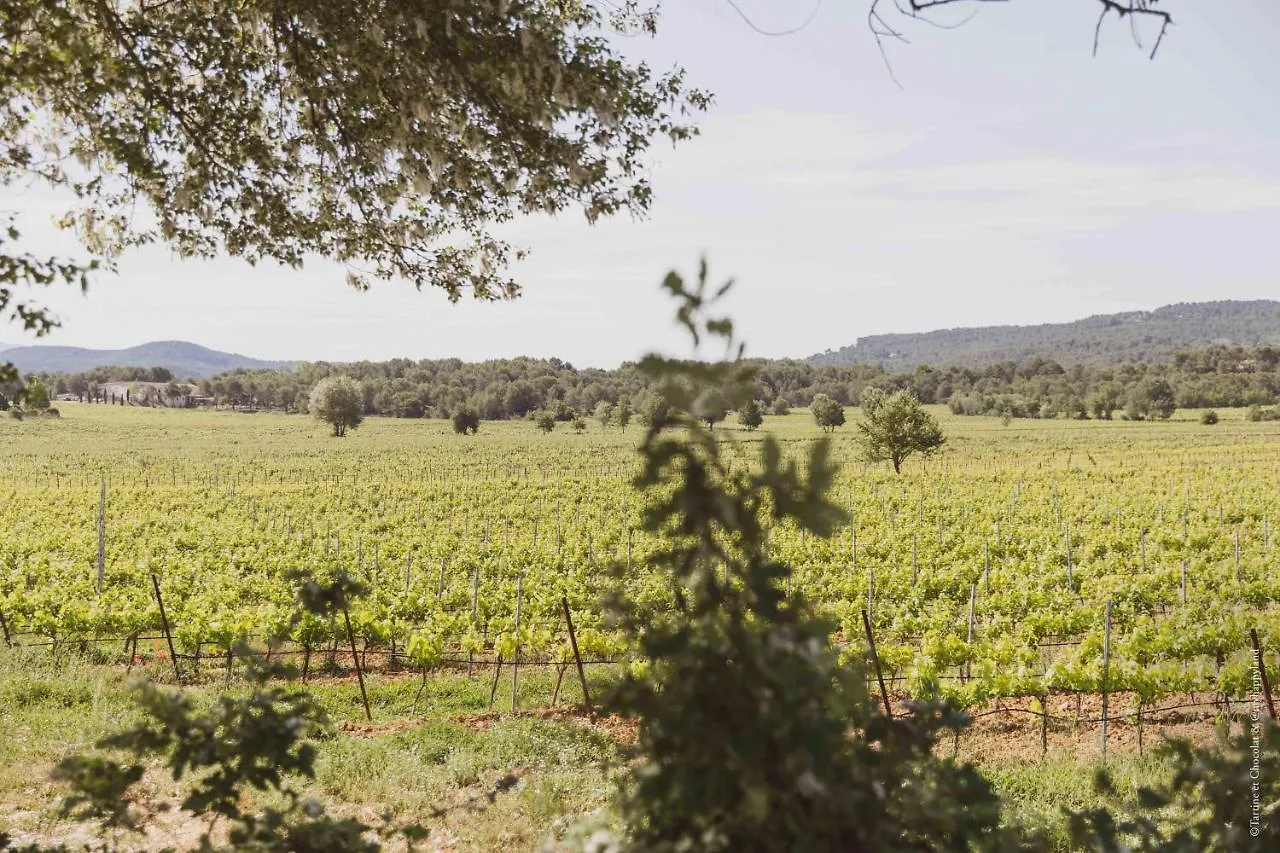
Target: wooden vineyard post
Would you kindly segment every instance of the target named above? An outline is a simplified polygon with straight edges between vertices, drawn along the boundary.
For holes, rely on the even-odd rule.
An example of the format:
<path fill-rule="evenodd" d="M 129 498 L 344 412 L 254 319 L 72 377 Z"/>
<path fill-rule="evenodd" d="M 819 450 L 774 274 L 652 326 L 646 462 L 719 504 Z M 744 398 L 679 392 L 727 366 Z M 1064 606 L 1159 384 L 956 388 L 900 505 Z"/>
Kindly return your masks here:
<path fill-rule="evenodd" d="M 1106 755 L 1108 731 L 1108 686 L 1110 657 L 1111 617 L 1112 603 L 1110 599 L 1106 603 L 1104 627 L 1102 673 L 1101 682 L 1101 757 L 1104 763 L 1106 759 Z"/>
<path fill-rule="evenodd" d="M 1235 572 L 1237 581 L 1241 579 L 1239 533 L 1237 530 L 1234 534 L 1234 540 L 1233 544 Z"/>
<path fill-rule="evenodd" d="M 1265 667 L 1264 658 L 1256 629 L 1250 629 L 1249 637 L 1253 655 L 1259 674 L 1259 678 L 1270 718 L 1275 721 L 1276 714 L 1267 674 Z"/>
<path fill-rule="evenodd" d="M 1181 576 L 1180 580 L 1181 596 L 1182 603 L 1185 605 L 1188 599 L 1187 592 L 1187 563 L 1185 559 L 1181 563 Z"/>
<path fill-rule="evenodd" d="M 478 598 L 480 567 L 477 565 L 473 574 L 471 609 L 471 624 L 473 631 L 477 626 L 477 618 Z M 468 650 L 468 677 L 473 676 L 474 652 Z"/>
<path fill-rule="evenodd" d="M 446 567 L 447 563 L 447 559 L 443 557 L 441 559 L 438 581 L 437 592 L 437 601 L 441 600 L 444 592 Z"/>
<path fill-rule="evenodd" d="M 1041 698 L 1042 713 L 1040 737 L 1042 752 L 1042 760 L 1047 756 L 1049 709 L 1049 694 L 1046 692 Z"/>
<path fill-rule="evenodd" d="M 984 594 L 989 594 L 990 590 L 990 567 L 989 540 L 984 536 Z"/>
<path fill-rule="evenodd" d="M 551 703 L 553 707 L 558 705 L 558 698 L 564 674 L 567 668 L 567 663 L 557 664 L 557 676 Z"/>
<path fill-rule="evenodd" d="M 874 611 L 874 597 L 875 579 L 874 566 L 869 564 L 867 576 L 867 602 L 866 611 L 869 613 Z"/>
<path fill-rule="evenodd" d="M 856 527 L 851 527 L 851 567 L 856 569 L 857 565 L 857 542 Z"/>
<path fill-rule="evenodd" d="M 2 611 L 0 611 L 0 629 L 3 633 L 3 637 L 6 648 L 11 648 L 12 644 L 8 625 Z"/>
<path fill-rule="evenodd" d="M 515 646 L 512 661 L 512 686 L 511 711 L 516 713 L 518 706 L 517 697 L 520 650 L 520 640 L 519 635 L 521 619 L 523 575 L 517 577 L 517 588 L 514 629 L 515 635 Z"/>
<path fill-rule="evenodd" d="M 918 534 L 913 534 L 912 553 L 912 582 L 913 586 L 918 582 Z"/>
<path fill-rule="evenodd" d="M 972 645 L 974 640 L 976 611 L 976 605 L 977 587 L 976 584 L 971 586 L 971 591 L 969 599 L 968 625 L 967 636 L 967 644 L 970 648 L 969 653 L 969 659 L 965 662 L 964 682 L 968 682 L 971 678 Z"/>
<path fill-rule="evenodd" d="M 589 713 L 594 713 L 590 698 L 582 660 L 579 649 L 567 599 L 567 597 L 562 596 L 562 605 L 574 657 L 584 697 L 584 701 Z"/>
<path fill-rule="evenodd" d="M 162 626 L 177 682 L 181 686 L 182 680 L 171 632 L 165 609 L 157 576 L 152 573 L 151 578 L 162 622 Z"/>
<path fill-rule="evenodd" d="M 496 652 L 495 667 L 493 678 L 491 684 L 491 690 L 489 702 L 489 708 L 493 708 L 492 707 L 496 698 L 496 693 L 502 662 L 502 657 L 501 652 Z"/>
<path fill-rule="evenodd" d="M 343 609 L 344 623 L 356 671 L 363 704 L 368 722 L 372 721 L 371 711 L 367 695 L 360 659 L 357 652 L 348 610 L 344 605 Z"/>
<path fill-rule="evenodd" d="M 1065 533 L 1066 566 L 1067 568 L 1069 588 L 1074 592 L 1075 588 L 1073 573 L 1073 560 L 1072 556 L 1070 528 L 1067 525 Z"/>
<path fill-rule="evenodd" d="M 875 644 L 872 626 L 868 611 L 864 609 L 862 613 L 862 617 L 869 648 L 886 714 L 887 717 L 892 717 L 892 710 Z"/>
<path fill-rule="evenodd" d="M 1146 543 L 1146 533 L 1144 528 L 1140 535 L 1141 565 L 1142 572 L 1146 572 L 1147 568 L 1147 563 L 1146 554 L 1147 550 Z"/>
<path fill-rule="evenodd" d="M 406 553 L 405 574 L 405 593 L 408 594 L 411 585 L 412 561 L 412 551 L 409 549 Z"/>
<path fill-rule="evenodd" d="M 95 589 L 97 594 L 102 595 L 105 566 L 106 525 L 105 514 L 107 485 L 104 477 L 101 482 L 101 486 L 97 517 L 97 532 L 98 536 L 96 560 L 96 574 Z"/>

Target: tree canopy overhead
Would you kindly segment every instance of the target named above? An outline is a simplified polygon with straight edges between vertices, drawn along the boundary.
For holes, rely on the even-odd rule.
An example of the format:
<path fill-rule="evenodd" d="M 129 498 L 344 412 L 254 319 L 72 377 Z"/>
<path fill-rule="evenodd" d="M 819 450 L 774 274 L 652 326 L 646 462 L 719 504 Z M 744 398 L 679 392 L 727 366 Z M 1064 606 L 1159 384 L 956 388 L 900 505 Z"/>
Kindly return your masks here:
<path fill-rule="evenodd" d="M 254 263 L 268 258 L 297 268 L 311 254 L 343 262 L 353 287 L 392 277 L 442 289 L 455 301 L 466 290 L 483 299 L 512 298 L 519 290 L 505 269 L 515 249 L 491 234 L 491 226 L 519 214 L 582 208 L 589 220 L 620 212 L 643 213 L 651 203 L 643 156 L 655 138 L 691 136 L 690 116 L 708 106 L 709 95 L 686 87 L 680 69 L 660 72 L 620 56 L 608 39 L 611 28 L 654 30 L 655 19 L 632 4 L 585 0 L 223 0 L 12 0 L 0 12 L 0 185 L 41 181 L 73 193 L 79 204 L 61 223 L 75 228 L 89 256 L 85 261 L 36 257 L 21 251 L 22 227 L 12 215 L 0 240 L 0 312 L 41 334 L 53 321 L 36 305 L 16 303 L 15 285 L 75 281 L 128 246 L 161 241 L 186 258 L 230 254 Z"/>

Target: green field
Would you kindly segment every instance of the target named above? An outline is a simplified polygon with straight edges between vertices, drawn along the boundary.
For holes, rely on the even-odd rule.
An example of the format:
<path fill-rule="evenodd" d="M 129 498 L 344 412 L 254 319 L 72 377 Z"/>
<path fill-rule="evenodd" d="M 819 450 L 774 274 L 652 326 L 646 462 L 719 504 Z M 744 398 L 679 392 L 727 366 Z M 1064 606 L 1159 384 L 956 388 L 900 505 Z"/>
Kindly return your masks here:
<path fill-rule="evenodd" d="M 484 788 L 492 775 L 523 767 L 521 787 L 481 812 L 460 807 L 445 823 L 463 849 L 529 849 L 608 801 L 610 768 L 627 737 L 576 716 L 535 710 L 581 702 L 560 604 L 567 599 L 598 696 L 617 667 L 637 664 L 596 605 L 616 564 L 630 596 L 661 607 L 668 587 L 645 563 L 654 545 L 639 531 L 640 499 L 629 487 L 641 427 L 541 434 L 528 422 L 485 423 L 477 437 L 456 436 L 445 422 L 373 419 L 343 440 L 303 416 L 175 411 L 66 404 L 60 419 L 0 420 L 0 613 L 16 649 L 5 653 L 2 795 L 12 828 L 38 828 L 56 793 L 42 778 L 52 760 L 121 725 L 131 713 L 122 685 L 129 660 L 152 677 L 173 680 L 150 576 L 159 582 L 184 675 L 210 694 L 225 680 L 229 645 L 244 640 L 259 647 L 292 616 L 291 568 L 353 570 L 373 587 L 350 615 L 371 676 L 375 728 L 338 736 L 316 781 L 323 795 L 354 809 L 387 805 L 409 815 Z M 1247 631 L 1255 627 L 1268 650 L 1280 641 L 1274 524 L 1280 519 L 1280 427 L 1227 412 L 1217 426 L 1202 426 L 1196 412 L 1179 412 L 1170 423 L 957 418 L 938 408 L 948 447 L 933 461 L 909 460 L 901 476 L 860 462 L 852 426 L 835 433 L 835 456 L 844 466 L 833 496 L 853 514 L 852 525 L 821 542 L 781 527 L 771 532 L 770 551 L 797 567 L 793 586 L 839 622 L 836 640 L 851 655 L 865 654 L 861 610 L 870 610 L 881 661 L 894 696 L 949 696 L 977 713 L 1050 708 L 1050 756 L 1030 770 L 1023 752 L 1038 755 L 1037 724 L 1016 714 L 1026 732 L 978 727 L 970 745 L 1022 809 L 1038 812 L 1088 799 L 1088 767 L 1097 749 L 1092 720 L 1103 681 L 1101 648 L 1108 602 L 1113 617 L 1105 685 L 1111 694 L 1116 752 L 1130 754 L 1139 721 L 1185 726 L 1169 709 L 1185 705 L 1210 718 L 1251 695 Z M 293 630 L 287 652 L 306 662 L 337 721 L 363 720 L 340 625 L 305 621 Z M 764 421 L 797 457 L 819 434 L 806 412 Z M 498 654 L 522 664 L 512 715 L 512 684 L 488 665 Z M 97 591 L 98 511 L 105 480 L 103 590 Z M 759 436 L 727 425 L 723 432 L 741 444 L 746 466 Z M 1145 760 L 1126 759 L 1125 772 L 1146 772 Z M 1021 738 L 1032 746 L 991 748 Z"/>

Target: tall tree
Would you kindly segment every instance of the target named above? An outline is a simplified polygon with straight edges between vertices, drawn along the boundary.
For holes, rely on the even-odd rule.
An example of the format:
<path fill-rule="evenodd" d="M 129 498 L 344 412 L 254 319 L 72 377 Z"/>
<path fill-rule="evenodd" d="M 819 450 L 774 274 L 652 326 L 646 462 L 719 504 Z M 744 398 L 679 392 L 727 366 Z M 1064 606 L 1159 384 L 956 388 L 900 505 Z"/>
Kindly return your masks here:
<path fill-rule="evenodd" d="M 177 0 L 156 2 L 10 0 L 0 12 L 0 185 L 41 180 L 77 199 L 62 224 L 78 231 L 85 253 L 79 258 L 42 258 L 23 251 L 20 223 L 11 217 L 0 236 L 0 314 L 40 334 L 57 323 L 43 308 L 20 298 L 18 287 L 65 281 L 86 286 L 90 271 L 109 265 L 126 246 L 163 242 L 183 257 L 227 255 L 300 267 L 309 254 L 344 262 L 353 287 L 395 277 L 443 289 L 453 301 L 467 290 L 482 299 L 513 298 L 519 290 L 505 270 L 513 248 L 490 233 L 490 226 L 519 214 L 581 208 L 589 220 L 620 212 L 642 214 L 652 199 L 642 164 L 654 138 L 685 139 L 693 132 L 688 117 L 706 107 L 710 96 L 686 87 L 681 69 L 662 73 L 621 56 L 609 38 L 611 29 L 655 31 L 655 18 L 629 2 L 538 0 L 510 3 L 479 0 Z M 154 216 L 133 215 L 139 204 Z"/>
<path fill-rule="evenodd" d="M 896 473 L 900 473 L 902 462 L 914 454 L 928 456 L 934 454 L 944 445 L 945 439 L 935 418 L 923 408 L 916 397 L 909 391 L 904 390 L 888 394 L 877 388 L 869 388 L 864 393 L 861 403 L 864 419 L 857 424 L 867 459 L 873 462 L 890 461 Z"/>

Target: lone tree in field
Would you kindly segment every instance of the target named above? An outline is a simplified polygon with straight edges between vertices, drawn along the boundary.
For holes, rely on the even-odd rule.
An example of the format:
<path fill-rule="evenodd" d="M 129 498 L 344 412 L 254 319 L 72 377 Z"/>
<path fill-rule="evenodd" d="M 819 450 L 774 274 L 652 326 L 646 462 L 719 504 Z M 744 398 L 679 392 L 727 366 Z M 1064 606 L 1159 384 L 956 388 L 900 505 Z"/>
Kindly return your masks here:
<path fill-rule="evenodd" d="M 816 423 L 824 432 L 833 432 L 837 428 L 844 425 L 846 421 L 844 408 L 842 404 L 825 394 L 817 394 L 810 405 L 810 409 Z"/>
<path fill-rule="evenodd" d="M 556 417 L 554 411 L 545 410 L 531 413 L 531 419 L 539 430 L 545 433 L 549 433 L 554 430 L 556 423 Z"/>
<path fill-rule="evenodd" d="M 937 420 L 923 408 L 916 397 L 910 391 L 902 390 L 889 395 L 877 388 L 870 388 L 864 392 L 861 404 L 864 419 L 857 424 L 866 457 L 871 462 L 891 461 L 895 472 L 900 474 L 902 462 L 914 454 L 929 456 L 937 452 L 945 441 Z"/>
<path fill-rule="evenodd" d="M 480 425 L 480 416 L 475 408 L 468 405 L 460 408 L 452 414 L 452 426 L 455 433 L 465 435 L 478 433 Z"/>
<path fill-rule="evenodd" d="M 348 430 L 357 428 L 363 420 L 363 393 L 359 385 L 348 376 L 330 376 L 319 381 L 312 390 L 309 400 L 309 409 L 315 417 L 330 424 L 335 437 L 344 437 Z"/>
<path fill-rule="evenodd" d="M 50 407 L 51 403 L 48 387 L 40 377 L 28 375 L 25 388 L 25 407 L 33 411 L 41 411 L 46 410 Z"/>
<path fill-rule="evenodd" d="M 669 413 L 669 406 L 665 399 L 659 394 L 647 392 L 641 403 L 638 413 L 639 420 L 643 425 L 648 426 L 665 420 Z"/>
<path fill-rule="evenodd" d="M 601 401 L 597 405 L 594 411 L 594 417 L 600 422 L 602 429 L 606 429 L 613 422 L 615 410 L 614 405 L 606 401 Z"/>
<path fill-rule="evenodd" d="M 693 402 L 692 414 L 705 424 L 709 430 L 727 417 L 730 407 L 723 393 L 715 387 L 706 388 Z"/>
<path fill-rule="evenodd" d="M 1175 393 L 1169 382 L 1163 379 L 1149 379 L 1132 389 L 1129 393 L 1126 405 L 1126 415 L 1132 420 L 1139 420 L 1151 418 L 1169 419 L 1177 408 Z"/>
<path fill-rule="evenodd" d="M 738 414 L 738 422 L 748 431 L 753 431 L 759 427 L 763 422 L 763 417 L 759 403 L 754 398 L 744 403 Z"/>
<path fill-rule="evenodd" d="M 631 420 L 633 415 L 632 411 L 624 400 L 619 400 L 615 405 L 612 412 L 612 419 L 618 426 L 621 430 L 625 431 Z"/>

